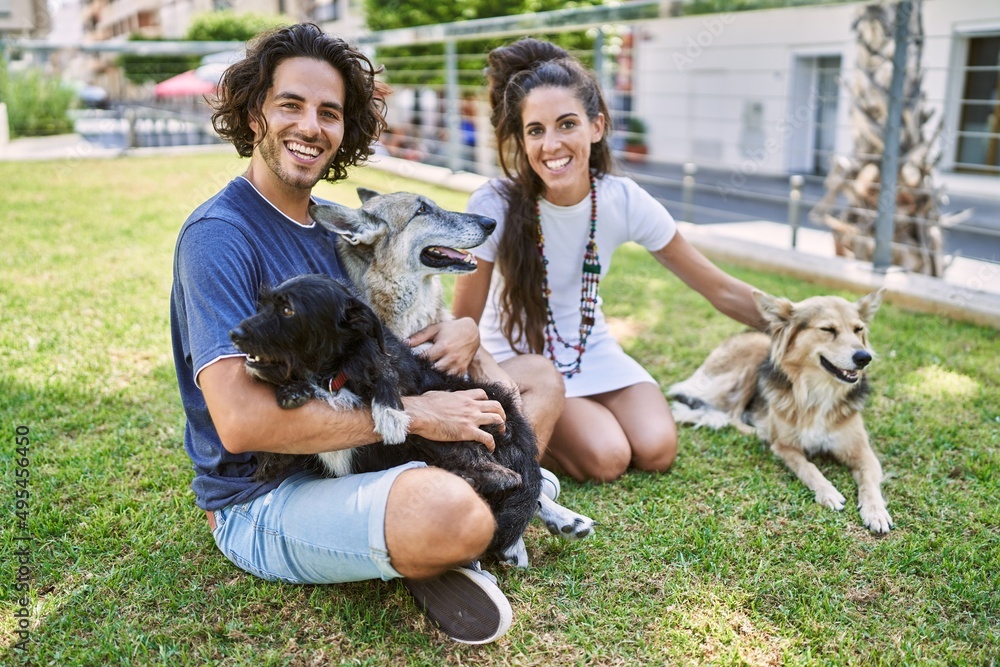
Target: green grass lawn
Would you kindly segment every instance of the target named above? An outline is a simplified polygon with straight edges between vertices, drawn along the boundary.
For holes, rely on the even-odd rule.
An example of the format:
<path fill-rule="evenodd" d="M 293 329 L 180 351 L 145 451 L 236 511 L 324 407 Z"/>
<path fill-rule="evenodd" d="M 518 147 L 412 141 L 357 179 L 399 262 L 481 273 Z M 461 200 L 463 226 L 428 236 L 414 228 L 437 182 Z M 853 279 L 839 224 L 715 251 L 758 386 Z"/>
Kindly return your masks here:
<path fill-rule="evenodd" d="M 210 156 L 0 164 L 3 224 L 0 230 L 0 397 L 3 487 L 1 663 L 48 665 L 674 665 L 992 665 L 1000 658 L 1000 350 L 997 331 L 883 306 L 871 329 L 879 360 L 872 366 L 867 425 L 887 476 L 883 490 L 897 527 L 887 537 L 875 538 L 862 527 L 853 501 L 842 514 L 823 508 L 760 442 L 734 432 L 682 431 L 678 461 L 667 475 L 632 473 L 609 485 L 563 482 L 562 502 L 600 522 L 595 538 L 574 545 L 560 542 L 536 525 L 525 536 L 533 567 L 525 571 L 495 568 L 515 610 L 515 623 L 505 639 L 486 647 L 456 646 L 431 629 L 398 582 L 366 582 L 341 586 L 294 586 L 263 582 L 237 570 L 216 549 L 188 485 L 193 475 L 182 445 L 183 417 L 174 376 L 167 323 L 174 237 L 187 214 L 246 166 L 234 156 Z M 742 327 L 720 315 L 638 248 L 621 249 L 602 291 L 625 346 L 666 386 L 692 371 L 715 344 Z M 420 190 L 452 209 L 464 207 L 465 196 L 362 169 L 347 185 L 320 187 L 319 194 L 356 205 L 355 187 Z M 766 291 L 798 299 L 824 291 L 800 281 L 726 267 Z M 823 461 L 819 466 L 847 497 L 857 497 L 848 471 Z M 31 635 L 27 653 L 17 648 L 22 619 Z M 22 601 L 17 577 L 30 576 L 30 594 Z M 18 452 L 17 435 L 26 431 L 30 444 Z M 16 491 L 28 491 L 27 505 L 17 506 Z"/>

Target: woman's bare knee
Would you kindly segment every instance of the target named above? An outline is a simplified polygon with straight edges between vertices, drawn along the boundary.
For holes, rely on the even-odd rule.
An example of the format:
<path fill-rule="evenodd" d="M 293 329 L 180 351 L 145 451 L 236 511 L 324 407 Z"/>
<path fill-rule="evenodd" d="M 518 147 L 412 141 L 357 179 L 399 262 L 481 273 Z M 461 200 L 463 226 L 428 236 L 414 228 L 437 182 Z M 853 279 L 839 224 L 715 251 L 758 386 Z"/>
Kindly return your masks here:
<path fill-rule="evenodd" d="M 634 450 L 632 465 L 637 469 L 650 472 L 666 472 L 671 468 L 676 458 L 678 444 L 676 430 L 658 439 L 654 442 L 646 443 Z"/>
<path fill-rule="evenodd" d="M 533 392 L 545 397 L 550 402 L 550 407 L 554 407 L 561 411 L 565 400 L 565 385 L 563 376 L 547 358 L 536 355 L 532 355 L 533 362 L 528 373 L 531 377 L 530 388 Z"/>
<path fill-rule="evenodd" d="M 550 450 L 549 454 L 556 461 L 558 468 L 578 481 L 610 482 L 622 476 L 628 468 L 630 463 L 630 452 L 625 442 L 617 446 L 605 442 L 602 447 L 586 448 L 575 447 L 572 452 Z"/>
<path fill-rule="evenodd" d="M 632 454 L 631 466 L 640 470 L 652 472 L 666 472 L 672 465 L 677 455 L 677 428 L 664 397 L 656 385 L 649 383 L 641 383 L 617 392 L 610 393 L 604 398 L 605 404 L 614 414 L 629 441 Z"/>
<path fill-rule="evenodd" d="M 613 451 L 602 451 L 595 457 L 583 462 L 586 479 L 598 482 L 609 482 L 620 478 L 628 470 L 631 456 L 625 451 L 611 450 Z"/>
<path fill-rule="evenodd" d="M 535 391 L 560 397 L 560 402 L 565 393 L 565 387 L 562 374 L 557 370 L 550 360 L 543 356 L 535 354 L 526 354 L 514 357 L 501 363 L 501 367 L 517 382 L 521 391 Z"/>
<path fill-rule="evenodd" d="M 538 440 L 539 453 L 544 454 L 554 428 L 564 409 L 565 401 L 565 388 L 563 377 L 548 359 L 539 355 L 520 355 L 500 364 L 518 384 L 524 414 L 531 424 Z"/>

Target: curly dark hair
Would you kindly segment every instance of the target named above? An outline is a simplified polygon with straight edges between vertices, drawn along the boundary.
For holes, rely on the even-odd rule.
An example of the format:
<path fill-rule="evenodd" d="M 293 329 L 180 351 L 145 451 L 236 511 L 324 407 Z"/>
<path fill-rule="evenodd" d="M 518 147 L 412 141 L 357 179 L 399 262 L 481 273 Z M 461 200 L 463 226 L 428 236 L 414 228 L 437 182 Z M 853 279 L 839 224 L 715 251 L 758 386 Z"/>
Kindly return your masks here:
<path fill-rule="evenodd" d="M 384 97 L 389 93 L 388 87 L 374 79 L 383 69 L 376 68 L 367 57 L 343 40 L 325 33 L 314 23 L 302 23 L 273 29 L 260 34 L 248 44 L 245 58 L 229 67 L 222 76 L 216 97 L 211 102 L 213 108 L 212 123 L 216 131 L 235 146 L 241 156 L 250 158 L 257 140 L 250 121 L 256 121 L 266 133 L 266 122 L 262 110 L 277 66 L 287 58 L 304 57 L 325 61 L 341 74 L 345 83 L 344 135 L 340 150 L 323 179 L 333 182 L 347 178 L 347 167 L 363 164 L 374 151 L 372 145 L 386 126 Z"/>
<path fill-rule="evenodd" d="M 527 38 L 492 50 L 487 58 L 492 123 L 495 133 L 500 165 L 508 179 L 502 192 L 507 204 L 505 227 L 498 245 L 497 263 L 504 276 L 518 278 L 505 280 L 500 296 L 501 331 L 513 347 L 523 339 L 531 352 L 543 353 L 546 306 L 542 293 L 543 263 L 537 248 L 538 232 L 535 216 L 535 202 L 543 194 L 544 184 L 531 167 L 524 146 L 522 110 L 524 100 L 531 91 L 540 87 L 567 88 L 580 101 L 590 122 L 603 113 L 605 121 L 603 137 L 591 145 L 589 168 L 597 179 L 610 172 L 613 164 L 608 138 L 612 124 L 609 110 L 595 78 L 585 66 L 559 46 L 532 38 Z"/>

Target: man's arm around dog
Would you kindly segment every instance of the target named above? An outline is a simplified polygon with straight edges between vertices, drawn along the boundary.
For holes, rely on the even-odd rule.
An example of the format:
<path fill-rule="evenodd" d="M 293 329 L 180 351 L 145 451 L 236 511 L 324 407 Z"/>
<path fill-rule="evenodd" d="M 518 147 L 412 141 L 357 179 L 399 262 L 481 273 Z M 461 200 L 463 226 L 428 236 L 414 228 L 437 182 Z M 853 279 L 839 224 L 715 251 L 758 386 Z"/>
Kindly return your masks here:
<path fill-rule="evenodd" d="M 200 372 L 199 379 L 208 408 L 224 446 L 229 452 L 268 451 L 282 453 L 307 454 L 351 448 L 380 441 L 369 409 L 334 411 L 318 401 L 311 401 L 295 411 L 282 410 L 275 401 L 273 388 L 255 381 L 246 374 L 242 356 L 218 360 Z M 457 392 L 429 392 L 421 396 L 403 397 L 404 406 L 411 417 L 410 432 L 433 440 L 448 441 L 478 441 L 492 451 L 494 444 L 492 436 L 478 427 L 489 424 L 504 424 L 506 417 L 499 403 L 488 399 L 482 389 Z"/>

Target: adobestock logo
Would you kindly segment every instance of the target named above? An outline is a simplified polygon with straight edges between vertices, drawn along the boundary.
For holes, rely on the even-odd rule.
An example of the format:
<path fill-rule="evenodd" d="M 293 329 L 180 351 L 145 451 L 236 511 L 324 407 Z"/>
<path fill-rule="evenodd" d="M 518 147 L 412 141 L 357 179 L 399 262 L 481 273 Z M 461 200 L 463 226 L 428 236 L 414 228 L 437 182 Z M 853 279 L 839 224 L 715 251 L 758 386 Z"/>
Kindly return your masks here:
<path fill-rule="evenodd" d="M 682 71 L 693 64 L 704 52 L 708 48 L 714 44 L 717 38 L 723 34 L 727 26 L 735 22 L 736 18 L 734 13 L 730 12 L 711 17 L 711 18 L 702 22 L 704 28 L 694 35 L 689 34 L 687 38 L 687 44 L 683 52 L 677 51 L 673 52 L 673 60 L 678 70 Z"/>
<path fill-rule="evenodd" d="M 1000 278 L 1000 265 L 996 264 L 997 259 L 995 256 L 991 262 L 984 262 L 979 265 L 975 275 L 969 277 L 961 286 L 966 290 L 952 290 L 947 299 L 952 303 L 963 306 L 968 304 L 978 297 L 975 292 L 987 290 Z"/>
<path fill-rule="evenodd" d="M 786 114 L 774 127 L 774 131 L 769 133 L 762 147 L 746 152 L 738 168 L 731 169 L 729 183 L 718 181 L 715 186 L 719 195 L 727 202 L 730 195 L 738 192 L 747 183 L 747 177 L 756 174 L 769 158 L 783 149 L 792 135 L 804 127 L 814 115 L 818 104 L 818 92 L 814 88 L 810 93 L 808 103 L 797 106 L 795 110 Z"/>

